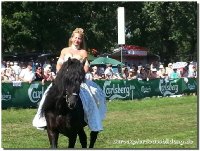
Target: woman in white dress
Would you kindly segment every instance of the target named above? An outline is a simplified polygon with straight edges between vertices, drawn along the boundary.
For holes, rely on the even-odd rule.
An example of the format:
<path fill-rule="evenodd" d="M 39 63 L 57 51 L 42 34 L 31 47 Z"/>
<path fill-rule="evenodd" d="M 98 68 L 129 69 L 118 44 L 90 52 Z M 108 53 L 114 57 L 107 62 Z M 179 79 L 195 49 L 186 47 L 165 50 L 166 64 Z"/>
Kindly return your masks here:
<path fill-rule="evenodd" d="M 80 94 L 79 94 L 83 105 L 84 113 L 84 118 L 89 127 L 91 131 L 101 131 L 103 130 L 102 121 L 105 117 L 106 109 L 106 104 L 105 95 L 101 88 L 95 83 L 93 81 L 87 80 L 85 81 L 86 82 L 81 84 Z M 75 58 L 81 61 L 85 58 L 87 58 L 87 52 L 85 49 L 84 32 L 82 28 L 76 28 L 73 32 L 71 37 L 69 40 L 69 47 L 62 49 L 61 53 L 56 66 L 57 72 L 59 71 L 63 63 L 68 60 L 69 56 L 71 58 Z M 44 129 L 45 126 L 47 126 L 46 120 L 44 116 L 42 115 L 41 114 L 41 109 L 45 99 L 47 93 L 51 85 L 49 85 L 49 86 L 44 93 L 39 105 L 38 110 L 33 120 L 33 126 L 38 128 L 39 129 Z M 85 73 L 86 72 L 87 73 L 89 69 L 89 64 L 87 60 L 84 66 Z"/>

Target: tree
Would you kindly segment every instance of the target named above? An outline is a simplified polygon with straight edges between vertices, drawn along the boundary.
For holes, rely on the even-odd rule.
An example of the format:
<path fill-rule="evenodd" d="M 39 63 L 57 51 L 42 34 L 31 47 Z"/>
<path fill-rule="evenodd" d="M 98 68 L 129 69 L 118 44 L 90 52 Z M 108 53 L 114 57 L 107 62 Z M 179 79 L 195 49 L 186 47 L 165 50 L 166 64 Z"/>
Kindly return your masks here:
<path fill-rule="evenodd" d="M 129 19 L 129 26 L 128 30 L 132 35 L 129 39 L 129 41 L 134 41 L 140 44 L 149 48 L 152 53 L 155 53 L 161 56 L 161 60 L 167 62 L 173 61 L 177 61 L 177 56 L 182 60 L 186 61 L 192 58 L 187 57 L 188 54 L 195 54 L 196 50 L 197 38 L 196 32 L 197 33 L 197 2 L 145 2 L 133 6 L 129 5 L 126 8 L 130 11 L 129 14 L 133 14 Z"/>
<path fill-rule="evenodd" d="M 87 47 L 96 50 L 101 53 L 108 52 L 117 46 L 117 7 L 125 7 L 126 35 L 127 33 L 126 44 L 143 46 L 149 48 L 151 53 L 160 55 L 162 61 L 169 62 L 177 60 L 177 55 L 180 55 L 180 60 L 188 61 L 192 59 L 191 54 L 196 57 L 197 49 L 197 2 L 2 2 L 2 51 L 5 52 L 26 52 L 48 51 L 59 53 L 62 48 L 68 46 L 68 40 L 71 35 L 71 32 L 77 27 L 82 27 L 85 31 Z"/>
<path fill-rule="evenodd" d="M 113 43 L 116 39 L 117 35 L 116 30 L 116 14 L 112 12 L 116 12 L 117 4 L 113 3 L 98 3 L 73 2 L 75 3 L 67 2 L 2 2 L 2 9 L 3 23 L 2 27 L 3 31 L 3 51 L 21 51 L 19 50 L 28 51 L 37 51 L 46 50 L 57 51 L 67 45 L 67 39 L 71 36 L 71 32 L 77 27 L 81 27 L 85 29 L 88 47 L 92 48 L 96 48 L 102 52 L 108 50 Z M 113 20 L 115 25 L 113 29 L 113 27 Z"/>

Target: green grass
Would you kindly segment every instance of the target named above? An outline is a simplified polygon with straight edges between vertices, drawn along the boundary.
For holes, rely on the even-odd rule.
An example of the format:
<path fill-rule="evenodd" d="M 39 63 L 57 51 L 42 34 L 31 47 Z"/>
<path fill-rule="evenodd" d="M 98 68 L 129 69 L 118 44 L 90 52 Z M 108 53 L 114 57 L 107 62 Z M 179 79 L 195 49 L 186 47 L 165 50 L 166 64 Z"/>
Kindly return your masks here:
<path fill-rule="evenodd" d="M 103 123 L 104 127 L 104 131 L 99 134 L 98 139 L 95 145 L 95 148 L 163 148 L 167 149 L 172 148 L 198 148 L 197 137 L 197 132 L 198 128 L 197 121 L 197 96 L 184 96 L 186 97 L 174 98 L 155 98 L 131 101 L 116 101 L 108 102 L 107 105 L 108 109 L 107 116 Z M 5 149 L 17 149 L 21 148 L 30 149 L 34 149 L 49 148 L 49 144 L 46 131 L 42 131 L 35 129 L 32 125 L 32 120 L 36 112 L 36 109 L 12 109 L 2 110 L 2 147 Z M 67 147 L 68 139 L 62 135 L 60 135 L 59 142 L 59 148 L 62 149 Z M 88 136 L 88 142 L 89 140 L 89 130 L 86 126 L 85 130 Z M 80 148 L 80 144 L 77 139 L 76 148 Z"/>

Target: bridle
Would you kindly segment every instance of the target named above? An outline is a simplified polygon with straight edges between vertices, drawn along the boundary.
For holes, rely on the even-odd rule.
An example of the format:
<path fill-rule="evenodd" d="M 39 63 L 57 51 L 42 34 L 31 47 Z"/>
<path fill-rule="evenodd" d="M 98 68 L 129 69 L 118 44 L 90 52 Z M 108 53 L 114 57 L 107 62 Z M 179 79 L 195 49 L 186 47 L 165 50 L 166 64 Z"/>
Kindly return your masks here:
<path fill-rule="evenodd" d="M 78 94 L 77 93 L 73 93 L 69 95 L 67 89 L 66 91 L 66 95 L 64 97 L 66 100 L 67 105 L 69 109 L 74 109 L 71 107 L 71 103 L 69 98 L 72 96 L 78 96 Z"/>

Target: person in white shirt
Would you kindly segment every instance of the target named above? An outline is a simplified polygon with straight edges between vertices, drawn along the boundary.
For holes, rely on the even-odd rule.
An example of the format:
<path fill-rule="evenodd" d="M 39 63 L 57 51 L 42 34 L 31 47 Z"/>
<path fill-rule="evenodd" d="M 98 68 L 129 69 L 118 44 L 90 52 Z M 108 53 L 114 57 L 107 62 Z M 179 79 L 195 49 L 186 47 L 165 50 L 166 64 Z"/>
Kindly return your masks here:
<path fill-rule="evenodd" d="M 165 69 L 165 74 L 168 78 L 170 75 L 173 71 L 172 66 L 174 64 L 170 63 L 169 63 L 167 67 Z"/>
<path fill-rule="evenodd" d="M 15 81 L 18 81 L 19 79 L 19 75 L 21 71 L 21 67 L 19 66 L 17 62 L 14 62 L 14 65 L 12 67 L 13 70 L 15 75 Z"/>
<path fill-rule="evenodd" d="M 106 69 L 104 73 L 105 74 L 105 78 L 108 79 L 112 79 L 113 78 L 113 74 L 112 65 L 110 64 L 108 64 Z"/>
<path fill-rule="evenodd" d="M 23 69 L 20 74 L 19 77 L 20 80 L 24 82 L 29 82 L 30 83 L 35 80 L 35 75 L 33 71 L 32 70 L 32 63 L 28 63 L 27 66 L 27 68 Z"/>
<path fill-rule="evenodd" d="M 190 64 L 189 67 L 188 73 L 188 77 L 191 78 L 197 77 L 197 74 L 195 65 Z"/>
<path fill-rule="evenodd" d="M 85 78 L 88 80 L 93 80 L 93 76 L 91 72 L 92 72 L 91 69 L 92 69 L 91 66 L 87 72 L 86 71 Z"/>

